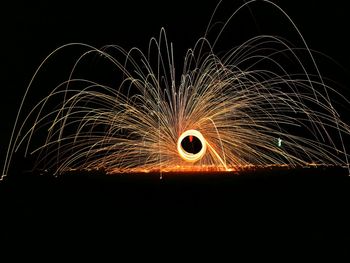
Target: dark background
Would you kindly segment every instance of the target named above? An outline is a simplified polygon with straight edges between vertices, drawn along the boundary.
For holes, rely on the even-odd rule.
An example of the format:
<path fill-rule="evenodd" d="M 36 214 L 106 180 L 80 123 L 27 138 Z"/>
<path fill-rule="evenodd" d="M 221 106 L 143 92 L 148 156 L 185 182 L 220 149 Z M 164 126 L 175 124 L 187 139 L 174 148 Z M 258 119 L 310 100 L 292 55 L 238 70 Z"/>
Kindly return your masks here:
<path fill-rule="evenodd" d="M 95 243 L 107 236 L 128 247 L 154 244 L 153 250 L 157 250 L 158 244 L 169 244 L 175 255 L 184 246 L 190 248 L 198 244 L 212 248 L 220 242 L 222 251 L 234 251 L 232 240 L 238 240 L 246 247 L 254 246 L 252 250 L 247 249 L 247 255 L 263 253 L 272 254 L 282 251 L 281 255 L 286 258 L 304 251 L 311 257 L 317 256 L 344 257 L 348 250 L 349 234 L 347 210 L 348 210 L 350 180 L 334 171 L 310 172 L 298 171 L 294 175 L 289 173 L 250 175 L 245 179 L 234 177 L 230 179 L 186 179 L 182 178 L 169 180 L 113 179 L 100 176 L 82 176 L 59 179 L 42 177 L 34 175 L 13 177 L 0 185 L 2 210 L 1 216 L 10 234 L 6 238 L 16 245 L 21 239 L 24 244 L 31 243 L 33 237 L 39 235 L 42 240 L 61 238 L 71 241 L 73 235 L 78 241 L 96 236 L 91 242 Z M 127 49 L 136 46 L 146 51 L 149 39 L 153 36 L 158 36 L 160 28 L 165 27 L 170 41 L 174 42 L 177 67 L 180 71 L 185 49 L 193 47 L 197 39 L 202 36 L 215 6 L 216 1 L 131 1 L 96 1 L 83 3 L 59 1 L 47 1 L 37 2 L 21 1 L 8 3 L 1 8 L 0 25 L 1 40 L 0 67 L 1 98 L 0 153 L 3 160 L 15 116 L 26 87 L 37 66 L 52 50 L 67 42 L 82 42 L 98 47 L 108 44 L 117 44 Z M 311 48 L 328 55 L 340 64 L 343 69 L 325 60 L 320 62 L 323 75 L 333 79 L 349 90 L 350 54 L 348 32 L 350 19 L 346 1 L 309 1 L 276 1 L 288 14 L 299 28 Z M 247 11 L 233 21 L 227 34 L 217 46 L 217 51 L 222 51 L 258 33 L 278 34 L 299 43 L 289 24 L 272 8 L 265 5 L 258 4 L 250 6 L 256 22 Z M 217 16 L 223 21 L 239 5 L 240 1 L 225 1 Z M 279 249 L 255 250 L 264 244 L 279 245 Z M 51 89 L 43 86 L 35 92 L 44 96 Z M 344 119 L 350 120 L 343 111 Z M 61 69 L 58 62 L 57 73 Z M 202 254 L 209 249 L 202 249 Z M 46 77 L 55 78 L 53 74 Z"/>

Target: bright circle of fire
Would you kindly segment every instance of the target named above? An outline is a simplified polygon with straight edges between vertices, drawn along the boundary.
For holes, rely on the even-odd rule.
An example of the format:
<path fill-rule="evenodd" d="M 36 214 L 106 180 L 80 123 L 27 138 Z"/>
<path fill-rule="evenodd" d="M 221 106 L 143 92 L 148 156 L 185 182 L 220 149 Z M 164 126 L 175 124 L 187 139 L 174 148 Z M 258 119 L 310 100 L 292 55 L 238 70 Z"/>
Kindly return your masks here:
<path fill-rule="evenodd" d="M 188 130 L 181 134 L 181 135 L 178 140 L 177 144 L 177 148 L 180 156 L 183 159 L 188 162 L 195 162 L 201 159 L 204 155 L 207 147 L 205 138 L 203 136 L 199 131 L 195 130 Z M 187 137 L 193 137 L 199 140 L 201 144 L 201 148 L 199 152 L 195 153 L 191 153 L 184 150 L 182 146 L 182 141 Z"/>

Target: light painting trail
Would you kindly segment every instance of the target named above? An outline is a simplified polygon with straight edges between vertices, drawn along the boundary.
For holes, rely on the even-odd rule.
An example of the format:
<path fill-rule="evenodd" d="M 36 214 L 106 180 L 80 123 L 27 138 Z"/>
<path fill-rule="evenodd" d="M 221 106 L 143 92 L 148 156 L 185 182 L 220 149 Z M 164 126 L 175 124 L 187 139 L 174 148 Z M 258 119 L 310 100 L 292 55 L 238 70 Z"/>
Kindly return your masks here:
<path fill-rule="evenodd" d="M 335 165 L 349 167 L 348 156 L 344 141 L 350 132 L 349 125 L 342 121 L 332 102 L 334 98 L 348 104 L 347 100 L 321 76 L 314 57 L 299 31 L 290 18 L 275 4 L 269 1 L 261 1 L 271 6 L 271 11 L 283 13 L 305 45 L 296 48 L 284 39 L 269 35 L 261 35 L 251 38 L 220 56 L 214 51 L 222 33 L 235 14 L 255 1 L 249 1 L 238 8 L 222 27 L 214 41 L 210 42 L 206 34 L 185 54 L 183 64 L 179 71 L 175 71 L 175 47 L 169 42 L 163 28 L 158 39 L 151 38 L 147 54 L 136 48 L 127 51 L 117 45 L 110 45 L 99 49 L 89 45 L 80 43 L 67 44 L 52 52 L 40 65 L 27 89 L 16 119 L 1 179 L 8 174 L 14 153 L 21 150 L 27 155 L 35 156 L 38 160 L 35 169 L 48 169 L 56 175 L 73 170 L 89 170 L 102 169 L 109 173 L 187 171 L 227 171 L 244 169 L 248 167 Z M 40 84 L 40 77 L 45 71 L 46 64 L 53 61 L 58 56 L 78 48 L 79 52 L 66 79 L 56 86 L 29 111 L 23 109 L 32 90 Z M 106 62 L 119 81 L 110 86 L 80 74 L 78 69 L 91 57 Z"/>
<path fill-rule="evenodd" d="M 180 157 L 184 160 L 188 162 L 195 162 L 201 159 L 205 155 L 207 146 L 207 143 L 205 139 L 202 134 L 198 131 L 194 130 L 188 130 L 181 134 L 181 135 L 178 140 L 177 147 Z M 190 149 L 191 147 L 187 146 L 189 149 L 184 149 L 184 141 L 186 144 L 186 140 L 188 140 L 187 144 L 192 145 L 196 142 L 197 142 L 198 146 L 196 147 L 192 147 L 193 148 L 199 148 L 197 149 Z"/>

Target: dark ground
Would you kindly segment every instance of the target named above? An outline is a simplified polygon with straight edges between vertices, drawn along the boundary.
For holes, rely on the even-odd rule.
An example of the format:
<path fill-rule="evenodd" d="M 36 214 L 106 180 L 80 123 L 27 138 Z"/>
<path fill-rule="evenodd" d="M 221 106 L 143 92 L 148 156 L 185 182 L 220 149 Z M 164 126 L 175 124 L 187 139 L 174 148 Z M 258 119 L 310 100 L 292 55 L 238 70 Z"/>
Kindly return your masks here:
<path fill-rule="evenodd" d="M 286 259 L 297 255 L 312 259 L 316 257 L 334 259 L 349 256 L 349 219 L 348 210 L 350 198 L 350 178 L 343 169 L 299 169 L 280 171 L 263 171 L 238 175 L 221 173 L 185 175 L 165 174 L 161 181 L 158 174 L 133 174 L 113 176 L 100 173 L 75 174 L 65 175 L 58 178 L 46 175 L 25 174 L 21 176 L 8 177 L 0 186 L 3 227 L 9 234 L 7 240 L 13 242 L 29 242 L 35 235 L 40 241 L 64 239 L 68 242 L 97 242 L 111 238 L 111 244 L 120 244 L 124 247 L 144 248 L 149 246 L 153 249 L 158 246 L 179 252 L 188 247 L 190 251 L 198 247 L 202 254 L 219 249 L 226 253 L 231 252 L 236 241 L 243 247 L 265 255 L 280 255 Z"/>

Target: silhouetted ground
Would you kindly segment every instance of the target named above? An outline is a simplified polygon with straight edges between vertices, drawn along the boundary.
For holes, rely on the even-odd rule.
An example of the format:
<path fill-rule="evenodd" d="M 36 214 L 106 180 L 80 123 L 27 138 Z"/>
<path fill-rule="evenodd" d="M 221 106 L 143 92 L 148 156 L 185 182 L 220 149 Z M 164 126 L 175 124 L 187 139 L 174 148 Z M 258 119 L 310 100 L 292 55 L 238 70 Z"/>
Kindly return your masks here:
<path fill-rule="evenodd" d="M 72 173 L 56 178 L 48 175 L 24 174 L 20 176 L 10 176 L 0 184 L 3 227 L 9 233 L 5 240 L 13 242 L 33 242 L 33 236 L 42 241 L 62 238 L 67 242 L 80 242 L 92 239 L 93 244 L 107 237 L 126 246 L 137 247 L 151 246 L 155 250 L 158 245 L 175 248 L 185 246 L 199 246 L 205 249 L 214 249 L 216 244 L 224 251 L 231 252 L 234 239 L 249 248 L 256 247 L 268 247 L 274 253 L 282 253 L 286 258 L 301 252 L 313 256 L 328 257 L 332 259 L 348 255 L 349 227 L 350 178 L 344 169 L 323 169 L 276 170 L 245 173 L 239 175 L 223 173 L 191 174 L 164 174 L 161 181 L 158 174 L 128 174 L 111 176 L 100 173 Z"/>

